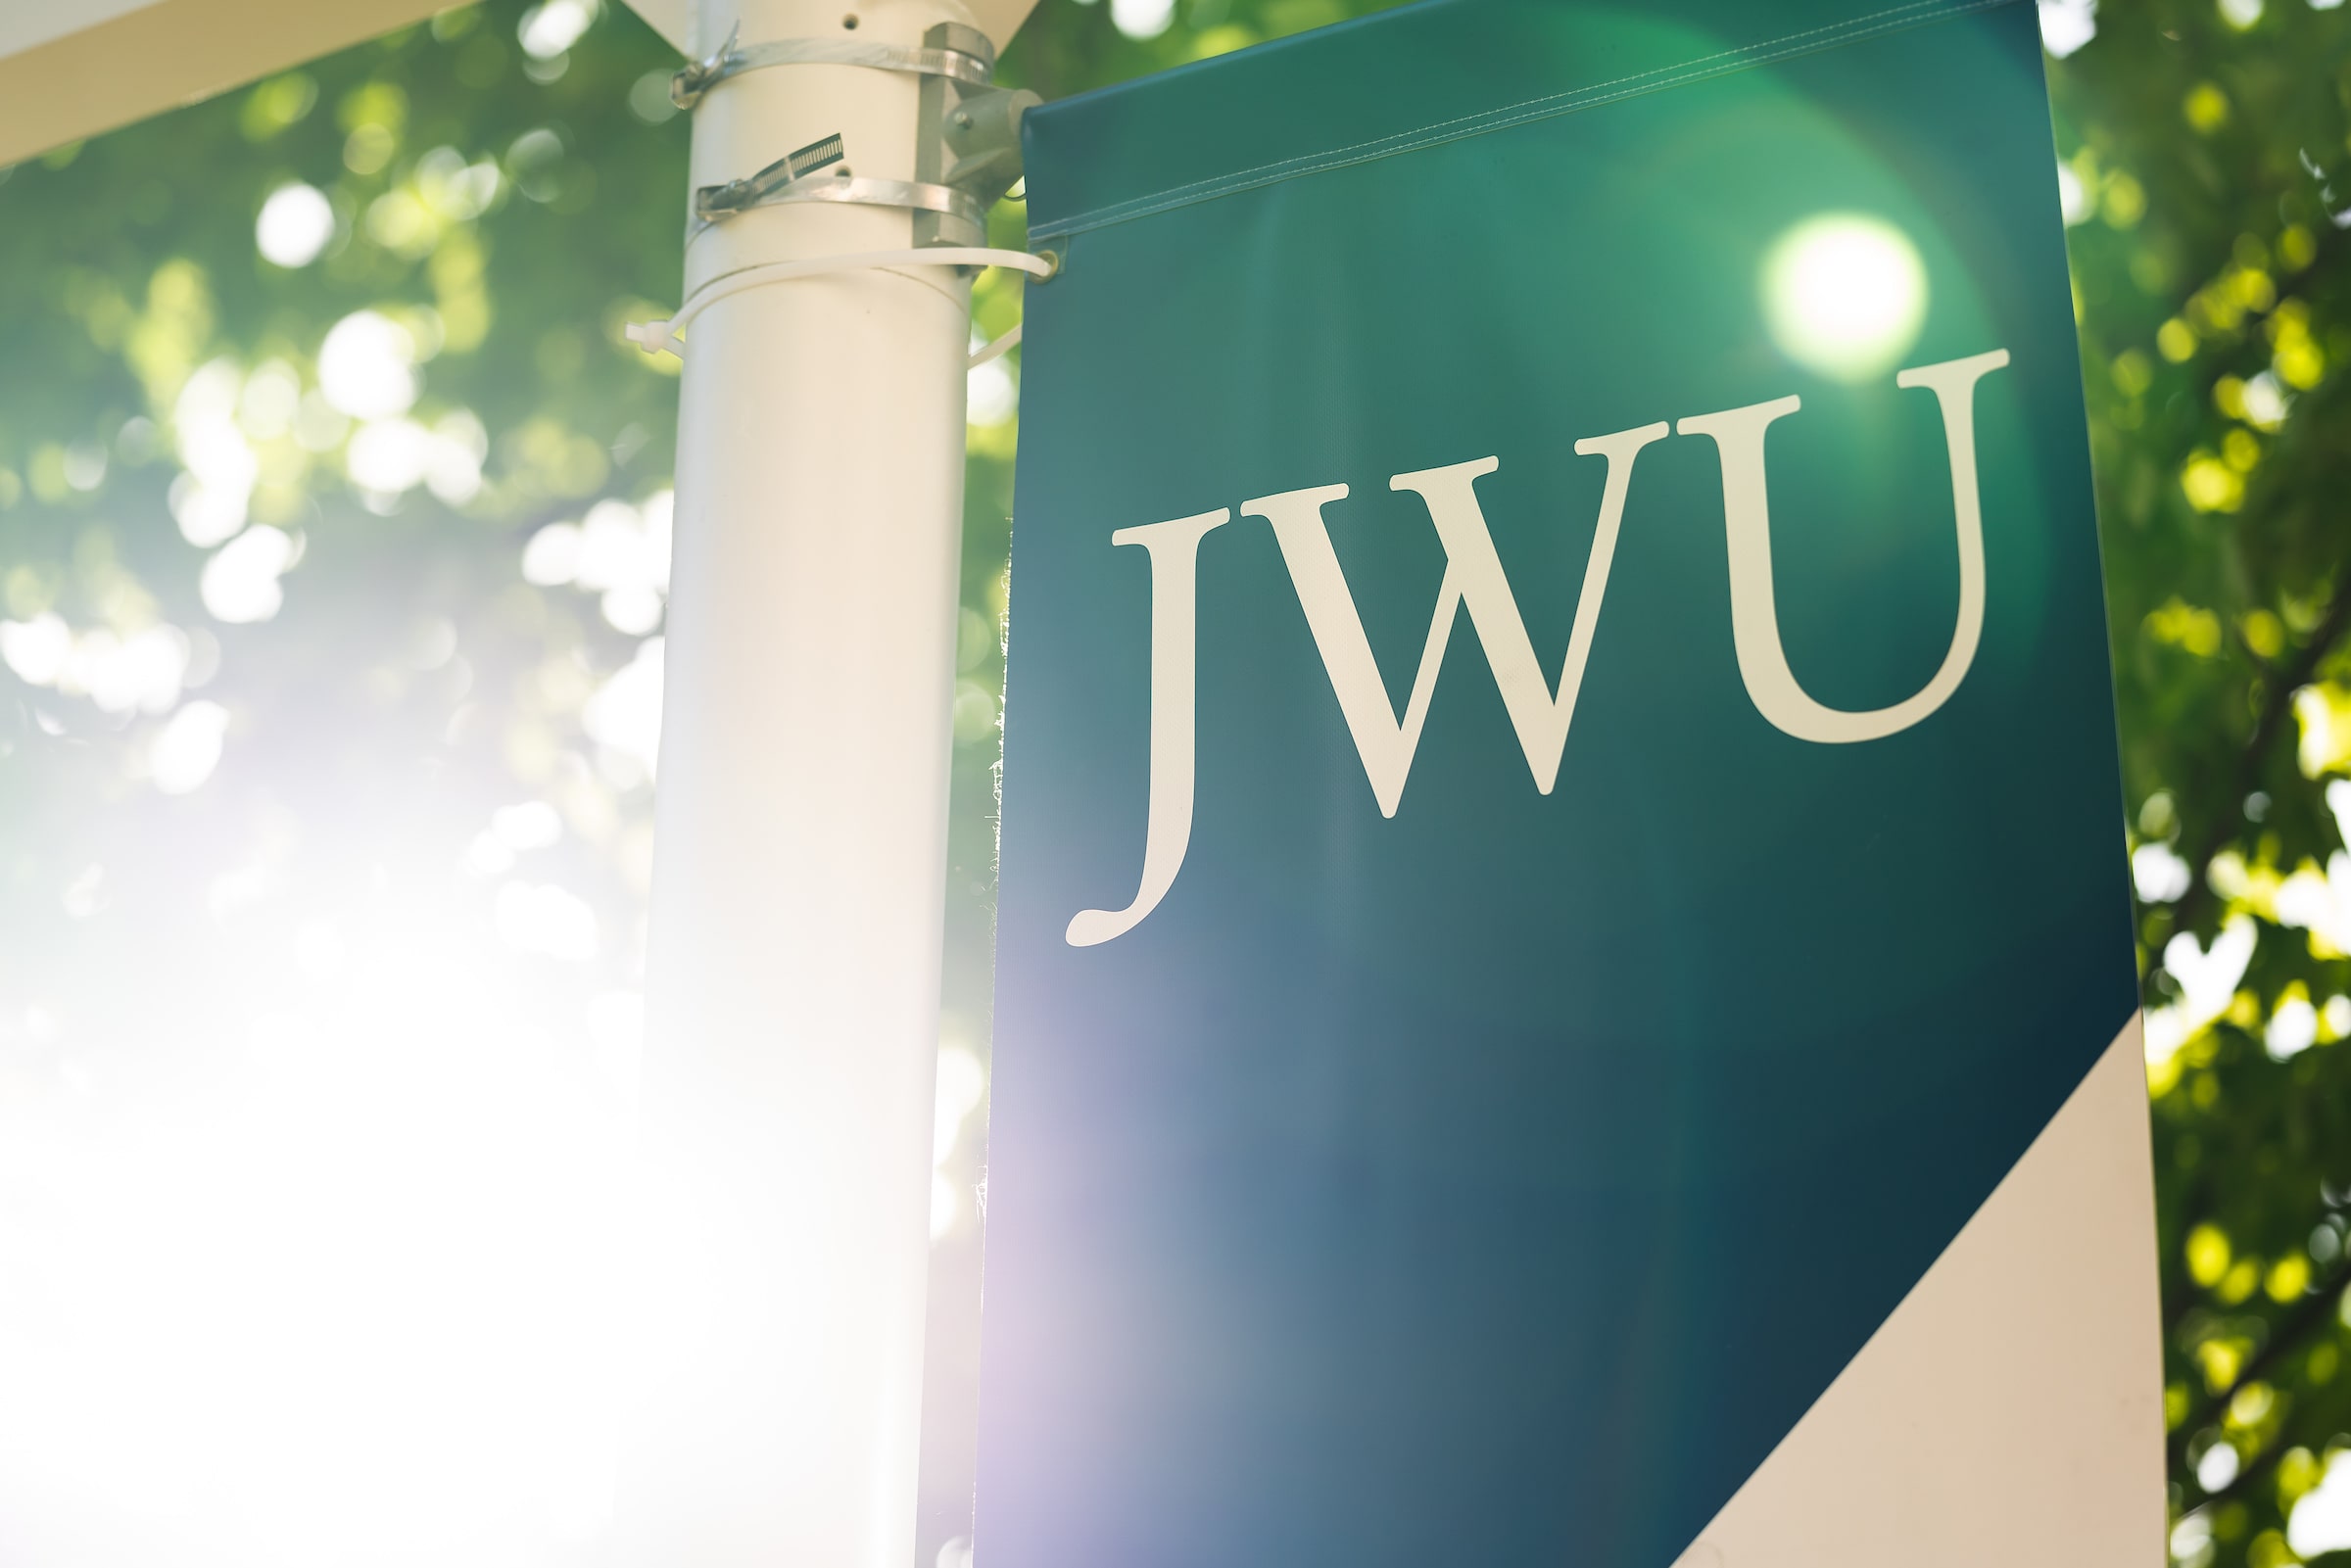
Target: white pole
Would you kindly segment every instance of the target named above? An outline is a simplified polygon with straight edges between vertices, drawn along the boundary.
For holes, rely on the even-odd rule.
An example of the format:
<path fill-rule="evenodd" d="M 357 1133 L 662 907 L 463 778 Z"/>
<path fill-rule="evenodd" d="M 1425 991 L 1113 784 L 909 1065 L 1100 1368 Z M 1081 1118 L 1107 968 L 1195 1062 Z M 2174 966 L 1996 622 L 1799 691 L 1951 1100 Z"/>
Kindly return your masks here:
<path fill-rule="evenodd" d="M 640 1278 L 651 1304 L 640 1394 L 623 1438 L 619 1532 L 626 1568 L 911 1568 L 913 1553 L 965 422 L 968 284 L 950 268 L 851 271 L 750 288 L 716 302 L 687 331 L 657 812 L 643 1139 L 653 1240 Z M 694 112 L 693 184 L 726 184 L 835 134 L 856 177 L 916 181 L 920 75 L 837 63 L 747 70 L 713 88 Z M 685 290 L 752 263 L 908 247 L 917 221 L 905 210 L 825 203 L 761 208 L 725 218 L 689 242 Z M 930 27 L 973 19 L 953 0 L 701 0 L 696 42 L 813 39 L 920 48 Z"/>

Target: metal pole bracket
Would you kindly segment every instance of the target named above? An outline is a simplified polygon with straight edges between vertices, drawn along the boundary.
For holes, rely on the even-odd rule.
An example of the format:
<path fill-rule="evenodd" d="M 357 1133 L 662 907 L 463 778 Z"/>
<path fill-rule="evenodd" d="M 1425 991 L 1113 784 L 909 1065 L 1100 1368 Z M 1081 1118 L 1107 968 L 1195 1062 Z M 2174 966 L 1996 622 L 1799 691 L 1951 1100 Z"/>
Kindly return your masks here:
<path fill-rule="evenodd" d="M 719 83 L 748 71 L 786 65 L 816 64 L 845 65 L 985 84 L 992 73 L 995 57 L 984 34 L 959 27 L 955 46 L 911 48 L 873 42 L 826 38 L 795 38 L 742 45 L 739 29 L 711 56 L 684 67 L 672 76 L 671 99 L 679 108 L 693 110 Z"/>
<path fill-rule="evenodd" d="M 909 72 L 920 75 L 915 178 L 906 180 L 854 175 L 840 137 L 829 137 L 782 158 L 746 177 L 696 190 L 689 241 L 724 219 L 760 207 L 818 202 L 900 208 L 912 214 L 911 241 L 917 246 L 974 247 L 987 244 L 987 211 L 1023 177 L 1019 128 L 1027 110 L 1042 102 L 1035 92 L 990 85 L 994 51 L 984 35 L 968 26 L 941 23 L 926 32 L 919 49 L 832 39 L 788 39 L 746 46 L 733 35 L 717 53 L 679 71 L 673 79 L 672 99 L 690 109 L 721 82 L 744 71 L 780 65 L 843 64 Z"/>

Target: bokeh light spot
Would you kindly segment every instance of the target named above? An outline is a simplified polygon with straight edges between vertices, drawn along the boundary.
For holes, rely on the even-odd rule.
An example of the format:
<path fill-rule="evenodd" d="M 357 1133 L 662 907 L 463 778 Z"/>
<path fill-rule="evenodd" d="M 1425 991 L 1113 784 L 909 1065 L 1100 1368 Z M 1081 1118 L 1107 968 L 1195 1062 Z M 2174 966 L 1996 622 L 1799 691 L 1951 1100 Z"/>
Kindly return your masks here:
<path fill-rule="evenodd" d="M 230 624 L 250 624 L 272 619 L 284 602 L 279 578 L 292 566 L 296 552 L 292 537 L 277 528 L 259 524 L 242 532 L 208 560 L 199 577 L 199 593 L 208 610 L 218 620 Z"/>
<path fill-rule="evenodd" d="M 1141 39 L 1154 38 L 1165 32 L 1173 23 L 1175 12 L 1173 0 L 1112 0 L 1111 14 L 1114 26 L 1128 37 Z"/>
<path fill-rule="evenodd" d="M 1855 382 L 1874 378 L 1895 367 L 1916 342 L 1925 318 L 1929 294 L 1926 268 L 1915 246 L 1900 229 L 1879 218 L 1857 214 L 1828 214 L 1809 218 L 1787 231 L 1770 249 L 1763 269 L 1763 304 L 1770 334 L 1781 351 L 1799 364 L 1834 379 Z"/>
<path fill-rule="evenodd" d="M 165 794 L 189 794 L 211 778 L 220 760 L 229 717 L 224 707 L 209 701 L 195 701 L 182 706 L 162 729 L 151 745 L 149 760 L 155 786 Z"/>
<path fill-rule="evenodd" d="M 342 318 L 327 333 L 318 352 L 317 375 L 327 402 L 341 413 L 362 421 L 405 414 L 418 397 L 415 343 L 406 328 L 374 310 L 360 310 Z"/>
<path fill-rule="evenodd" d="M 325 194 L 307 183 L 295 182 L 279 186 L 265 201 L 256 221 L 256 244 L 262 256 L 271 263 L 288 268 L 304 267 L 316 259 L 334 235 L 336 222 L 332 208 Z"/>

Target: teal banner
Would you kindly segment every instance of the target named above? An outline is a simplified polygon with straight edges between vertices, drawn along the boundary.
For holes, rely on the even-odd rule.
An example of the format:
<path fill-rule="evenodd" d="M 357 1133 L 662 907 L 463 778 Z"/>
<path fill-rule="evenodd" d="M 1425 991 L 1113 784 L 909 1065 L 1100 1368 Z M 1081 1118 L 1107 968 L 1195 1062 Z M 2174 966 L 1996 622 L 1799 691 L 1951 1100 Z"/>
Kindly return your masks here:
<path fill-rule="evenodd" d="M 1742 1558 L 1693 1544 L 1888 1323 L 2132 1022 L 2137 991 L 2080 367 L 2034 6 L 1927 2 L 1887 10 L 1829 0 L 1446 0 L 1318 32 L 1037 110 L 1026 127 L 1032 244 L 1063 254 L 1061 274 L 1029 292 L 1011 598 L 977 1544 L 984 1568 L 1652 1568 Z M 1924 1563 L 1913 1543 L 1884 1541 L 1878 1562 Z"/>

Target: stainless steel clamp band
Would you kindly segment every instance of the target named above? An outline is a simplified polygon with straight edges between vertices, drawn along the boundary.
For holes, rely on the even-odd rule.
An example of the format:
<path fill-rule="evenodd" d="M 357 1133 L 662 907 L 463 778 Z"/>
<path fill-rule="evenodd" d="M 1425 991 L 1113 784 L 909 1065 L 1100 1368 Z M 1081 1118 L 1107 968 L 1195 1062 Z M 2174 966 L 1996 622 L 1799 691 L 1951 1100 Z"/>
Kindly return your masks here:
<path fill-rule="evenodd" d="M 697 189 L 695 200 L 696 233 L 716 222 L 755 208 L 800 203 L 823 202 L 888 207 L 959 217 L 984 232 L 986 208 L 977 197 L 947 185 L 836 174 L 790 177 L 790 160 L 783 161 L 740 181 Z"/>
<path fill-rule="evenodd" d="M 680 108 L 692 110 L 709 90 L 728 78 L 752 70 L 785 65 L 815 64 L 848 65 L 985 84 L 993 71 L 993 54 L 954 48 L 911 47 L 830 38 L 796 38 L 743 45 L 732 34 L 725 45 L 705 60 L 689 64 L 672 76 L 671 98 Z"/>

